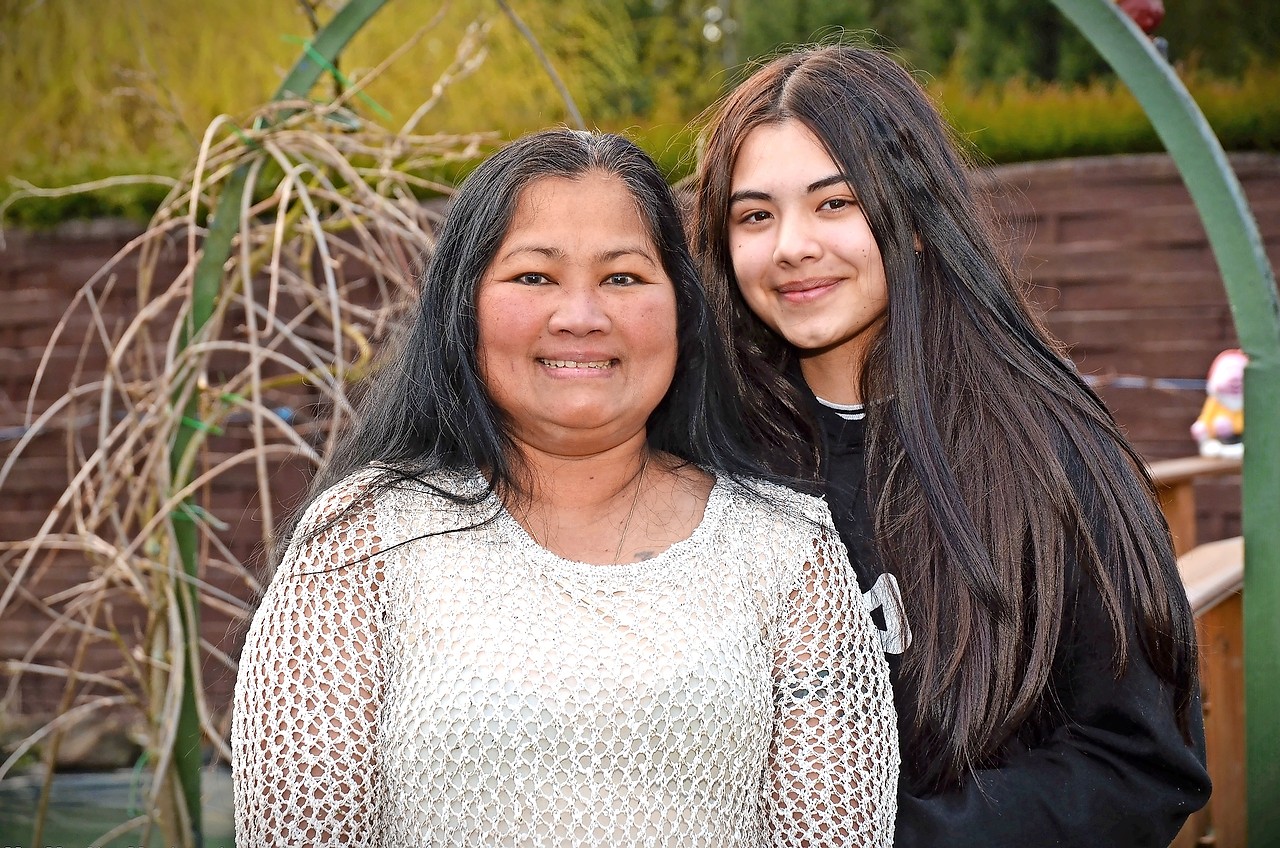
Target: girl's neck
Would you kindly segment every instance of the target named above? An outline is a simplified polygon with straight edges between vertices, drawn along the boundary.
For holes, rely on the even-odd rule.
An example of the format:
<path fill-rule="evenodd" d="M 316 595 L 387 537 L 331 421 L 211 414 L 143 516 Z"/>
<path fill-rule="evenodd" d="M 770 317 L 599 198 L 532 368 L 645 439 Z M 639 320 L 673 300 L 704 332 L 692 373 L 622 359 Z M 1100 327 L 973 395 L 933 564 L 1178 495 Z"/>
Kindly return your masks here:
<path fill-rule="evenodd" d="M 843 405 L 863 403 L 860 382 L 862 360 L 860 356 L 852 356 L 844 351 L 825 351 L 820 353 L 799 354 L 799 362 L 802 376 L 813 394 L 830 402 Z"/>

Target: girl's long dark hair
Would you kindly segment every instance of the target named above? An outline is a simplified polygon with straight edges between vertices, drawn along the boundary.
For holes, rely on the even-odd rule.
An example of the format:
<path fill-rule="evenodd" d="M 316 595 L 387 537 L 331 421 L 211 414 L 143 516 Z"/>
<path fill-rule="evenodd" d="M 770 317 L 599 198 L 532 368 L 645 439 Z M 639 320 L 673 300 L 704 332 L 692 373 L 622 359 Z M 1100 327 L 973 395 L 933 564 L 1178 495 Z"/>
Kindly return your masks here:
<path fill-rule="evenodd" d="M 676 293 L 678 358 L 671 386 L 647 422 L 647 446 L 732 477 L 778 478 L 753 456 L 752 443 L 744 429 L 741 402 L 729 373 L 729 359 L 694 266 L 673 195 L 652 158 L 622 136 L 554 129 L 521 137 L 490 157 L 466 179 L 454 197 L 421 282 L 420 299 L 408 325 L 390 347 L 358 405 L 357 423 L 342 437 L 295 515 L 300 516 L 322 491 L 356 471 L 373 465 L 385 469 L 371 491 L 445 470 L 468 474 L 483 469 L 491 489 L 503 497 L 529 495 L 529 485 L 504 417 L 487 391 L 477 364 L 476 288 L 506 235 L 523 188 L 546 177 L 577 179 L 592 171 L 614 176 L 624 182 L 657 248 Z M 440 490 L 442 496 L 468 501 L 461 493 Z"/>
<path fill-rule="evenodd" d="M 1143 465 L 1102 403 L 1034 318 L 1009 264 L 999 255 L 948 129 L 924 92 L 905 70 L 886 54 L 850 45 L 804 49 L 775 59 L 737 88 L 713 113 L 700 168 L 693 241 L 711 296 L 724 310 L 757 439 L 770 447 L 787 471 L 812 456 L 811 426 L 785 373 L 793 351 L 748 310 L 733 277 L 726 226 L 733 165 L 745 137 L 756 127 L 795 119 L 810 129 L 849 180 L 879 245 L 889 286 L 888 316 L 860 374 L 862 397 L 888 401 L 869 404 L 867 462 L 877 550 L 901 582 L 914 641 L 901 666 L 913 713 L 902 716 L 904 772 L 918 791 L 953 788 L 972 770 L 998 764 L 1003 749 L 1053 724 L 1055 706 L 1050 677 L 1069 601 L 1068 562 L 1073 559 L 1096 586 L 1115 634 L 1117 675 L 1137 643 L 1170 692 L 1184 728 L 1196 685 L 1194 628 L 1167 531 Z"/>

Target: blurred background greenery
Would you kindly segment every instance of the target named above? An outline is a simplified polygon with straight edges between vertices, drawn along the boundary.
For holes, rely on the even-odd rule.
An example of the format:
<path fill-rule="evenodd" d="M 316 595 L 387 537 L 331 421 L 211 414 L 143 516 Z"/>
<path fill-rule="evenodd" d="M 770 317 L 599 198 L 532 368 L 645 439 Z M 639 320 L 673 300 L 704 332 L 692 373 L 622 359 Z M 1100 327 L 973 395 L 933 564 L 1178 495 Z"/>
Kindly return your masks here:
<path fill-rule="evenodd" d="M 1158 150 L 1160 144 L 1140 108 L 1050 3 L 1013 0 L 510 0 L 550 58 L 590 126 L 628 132 L 657 157 L 674 180 L 689 171 L 693 161 L 690 123 L 755 61 L 784 45 L 819 39 L 857 38 L 895 48 L 927 85 L 980 160 L 997 162 Z M 0 84 L 5 92 L 0 134 L 0 199 L 24 182 L 49 187 L 127 173 L 180 174 L 193 160 L 206 126 L 218 115 L 243 116 L 268 99 L 312 33 L 340 4 L 331 0 L 210 0 L 191 4 L 166 0 L 0 0 Z M 499 138 L 566 121 L 567 111 L 531 47 L 494 0 L 395 0 L 374 17 L 340 60 L 341 76 L 358 83 L 398 50 L 404 51 L 349 104 L 358 117 L 398 130 L 429 97 L 441 75 L 454 77 L 436 106 L 415 126 L 418 133 L 495 131 Z M 1165 0 L 1167 15 L 1159 31 L 1185 81 L 1228 150 L 1280 150 L 1280 11 L 1275 0 Z M 39 226 L 78 216 L 119 215 L 145 220 L 164 195 L 164 187 L 135 184 L 64 198 L 25 198 L 6 209 L 5 222 Z M 342 84 L 331 78 L 313 97 L 331 97 Z"/>

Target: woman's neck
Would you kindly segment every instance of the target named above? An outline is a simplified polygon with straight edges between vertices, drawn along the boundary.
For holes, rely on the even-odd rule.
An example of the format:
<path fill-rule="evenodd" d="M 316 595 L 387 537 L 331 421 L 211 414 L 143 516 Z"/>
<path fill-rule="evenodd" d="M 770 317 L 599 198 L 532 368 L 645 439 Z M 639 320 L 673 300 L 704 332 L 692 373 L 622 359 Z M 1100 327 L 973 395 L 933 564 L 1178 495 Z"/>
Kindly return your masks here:
<path fill-rule="evenodd" d="M 518 448 L 522 463 L 528 474 L 529 494 L 519 502 L 507 505 L 516 513 L 539 510 L 582 513 L 607 512 L 620 501 L 634 494 L 641 470 L 645 465 L 649 451 L 643 430 L 622 444 L 587 455 L 565 455 L 547 451 L 526 443 L 519 443 Z"/>
<path fill-rule="evenodd" d="M 621 445 L 590 456 L 558 456 L 524 445 L 521 454 L 530 477 L 530 496 L 507 505 L 510 512 L 539 545 L 566 559 L 598 564 L 631 563 L 651 558 L 691 534 L 701 520 L 713 480 L 707 474 L 668 455 L 650 451 L 642 434 Z"/>

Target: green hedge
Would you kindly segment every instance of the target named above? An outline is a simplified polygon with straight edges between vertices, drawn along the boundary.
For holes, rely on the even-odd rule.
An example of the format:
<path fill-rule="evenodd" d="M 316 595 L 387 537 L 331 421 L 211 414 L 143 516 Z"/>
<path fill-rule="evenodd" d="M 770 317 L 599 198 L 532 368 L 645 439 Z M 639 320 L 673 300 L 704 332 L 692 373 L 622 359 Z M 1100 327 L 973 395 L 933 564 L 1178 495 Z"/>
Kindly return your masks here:
<path fill-rule="evenodd" d="M 987 161 L 1003 163 L 1067 157 L 1152 152 L 1164 149 L 1150 122 L 1135 99 L 1121 84 L 1110 80 L 1074 87 L 1016 82 L 972 90 L 956 79 L 939 79 L 929 89 L 943 106 L 956 131 Z M 1184 74 L 1184 81 L 1226 150 L 1280 151 L 1280 80 L 1280 64 L 1252 67 L 1238 80 L 1226 81 L 1195 73 Z"/>

